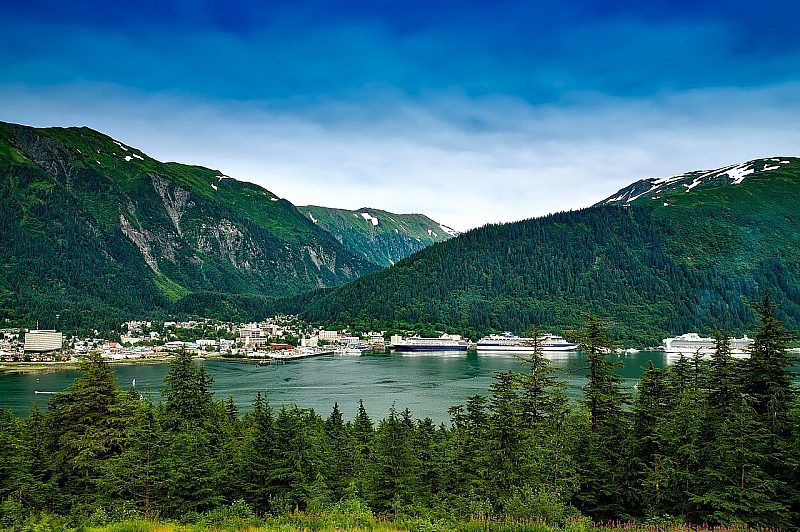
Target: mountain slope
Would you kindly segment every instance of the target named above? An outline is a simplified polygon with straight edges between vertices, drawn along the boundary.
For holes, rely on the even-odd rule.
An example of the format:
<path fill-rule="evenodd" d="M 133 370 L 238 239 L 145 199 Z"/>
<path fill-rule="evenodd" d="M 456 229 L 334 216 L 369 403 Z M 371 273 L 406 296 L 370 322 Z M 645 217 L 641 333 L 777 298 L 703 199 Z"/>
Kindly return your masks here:
<path fill-rule="evenodd" d="M 344 283 L 376 268 L 371 263 L 348 252 L 338 241 L 306 219 L 293 205 L 259 186 L 231 179 L 208 168 L 158 162 L 138 150 L 88 128 L 35 128 L 0 123 L 0 222 L 2 230 L 0 285 L 0 315 L 7 318 L 36 318 L 52 324 L 86 324 L 115 315 L 143 314 L 197 292 L 255 293 L 278 296 Z"/>
<path fill-rule="evenodd" d="M 617 194 L 623 205 L 604 205 L 514 223 L 482 227 L 422 251 L 395 266 L 320 295 L 305 304 L 307 318 L 361 323 L 371 327 L 393 325 L 405 327 L 427 322 L 479 336 L 491 330 L 523 330 L 531 324 L 563 332 L 581 323 L 584 310 L 611 318 L 616 336 L 631 345 L 652 345 L 665 336 L 696 330 L 707 332 L 718 326 L 740 334 L 749 330 L 755 317 L 749 303 L 767 293 L 774 297 L 789 327 L 800 327 L 800 211 L 794 202 L 800 193 L 800 169 L 793 158 L 779 168 L 752 172 L 734 186 L 726 186 L 730 178 L 692 187 L 690 195 L 682 191 L 686 179 L 694 180 L 704 173 L 691 173 L 670 183 L 656 202 L 640 194 L 654 185 L 635 184 Z"/>
<path fill-rule="evenodd" d="M 778 157 L 752 160 L 741 164 L 734 164 L 711 170 L 694 171 L 666 178 L 650 178 L 640 180 L 622 189 L 596 205 L 643 205 L 660 203 L 664 206 L 669 206 L 671 200 L 685 201 L 682 196 L 693 191 L 697 192 L 711 188 L 740 185 L 747 179 L 751 181 L 755 178 L 761 178 L 764 173 L 769 173 L 767 177 L 774 176 L 775 181 L 786 175 L 790 177 L 796 175 L 800 169 L 800 159 L 792 157 Z"/>
<path fill-rule="evenodd" d="M 353 211 L 316 206 L 306 206 L 297 208 L 314 223 L 332 235 L 351 252 L 381 266 L 389 266 L 418 251 L 432 244 L 446 240 L 458 234 L 452 229 L 436 222 L 421 214 L 396 214 L 377 209 L 365 208 Z"/>

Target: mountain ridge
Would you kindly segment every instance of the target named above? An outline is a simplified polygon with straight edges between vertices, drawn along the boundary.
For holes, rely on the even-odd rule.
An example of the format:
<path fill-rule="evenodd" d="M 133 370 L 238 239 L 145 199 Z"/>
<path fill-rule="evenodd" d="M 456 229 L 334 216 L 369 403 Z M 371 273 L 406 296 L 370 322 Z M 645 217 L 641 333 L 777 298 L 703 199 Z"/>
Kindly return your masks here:
<path fill-rule="evenodd" d="M 312 222 L 332 235 L 349 250 L 381 266 L 389 266 L 428 246 L 448 239 L 459 233 L 449 227 L 435 221 L 423 214 L 399 214 L 373 208 L 364 208 L 353 210 L 312 205 L 298 207 L 299 211 L 309 218 Z"/>
<path fill-rule="evenodd" d="M 163 309 L 190 293 L 208 291 L 284 296 L 315 288 L 336 285 L 375 269 L 375 265 L 349 252 L 328 233 L 317 228 L 290 203 L 258 185 L 229 178 L 222 172 L 198 166 L 159 162 L 139 150 L 89 128 L 37 128 L 0 122 L 0 192 L 6 200 L 2 207 L 3 239 L 0 279 L 0 313 L 15 318 L 60 314 L 64 323 L 87 323 L 99 315 L 142 312 L 151 307 Z"/>
<path fill-rule="evenodd" d="M 506 224 L 490 224 L 418 252 L 392 268 L 369 275 L 305 301 L 300 309 L 308 319 L 374 328 L 423 328 L 426 324 L 475 336 L 507 330 L 522 332 L 532 324 L 561 333 L 581 323 L 583 311 L 612 319 L 614 335 L 626 344 L 642 347 L 659 343 L 661 338 L 691 331 L 711 332 L 717 328 L 743 335 L 755 318 L 751 304 L 769 293 L 778 303 L 782 318 L 792 328 L 800 327 L 800 212 L 791 200 L 800 194 L 800 159 L 782 158 L 790 162 L 765 171 L 766 164 L 742 176 L 711 180 L 684 192 L 703 172 L 682 174 L 680 179 L 672 179 L 657 198 L 647 194 L 654 184 L 648 180 L 637 181 L 595 206 Z M 753 161 L 721 169 L 718 174 L 738 168 L 740 173 L 753 169 Z"/>
<path fill-rule="evenodd" d="M 669 206 L 668 199 L 681 192 L 689 193 L 693 190 L 699 190 L 724 186 L 739 185 L 750 176 L 757 176 L 766 172 L 796 170 L 800 165 L 800 160 L 796 157 L 769 157 L 750 160 L 743 163 L 736 163 L 713 169 L 691 171 L 669 177 L 659 178 L 655 177 L 640 179 L 621 189 L 594 205 L 629 205 L 635 202 L 642 203 L 661 200 Z"/>

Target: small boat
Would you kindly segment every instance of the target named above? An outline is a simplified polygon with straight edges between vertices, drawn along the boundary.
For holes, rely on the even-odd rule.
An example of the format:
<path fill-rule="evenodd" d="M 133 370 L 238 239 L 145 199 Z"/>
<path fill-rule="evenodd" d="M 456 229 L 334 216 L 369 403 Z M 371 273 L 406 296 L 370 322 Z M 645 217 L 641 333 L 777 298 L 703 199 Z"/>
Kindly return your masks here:
<path fill-rule="evenodd" d="M 341 354 L 361 354 L 371 349 L 371 347 L 368 343 L 364 342 L 351 342 L 341 350 Z"/>

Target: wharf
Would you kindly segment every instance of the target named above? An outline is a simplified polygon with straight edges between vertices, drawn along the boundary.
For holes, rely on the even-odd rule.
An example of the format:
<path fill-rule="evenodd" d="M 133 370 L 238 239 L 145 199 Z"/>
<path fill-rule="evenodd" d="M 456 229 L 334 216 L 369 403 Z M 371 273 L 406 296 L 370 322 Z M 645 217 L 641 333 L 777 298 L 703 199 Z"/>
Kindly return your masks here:
<path fill-rule="evenodd" d="M 268 353 L 267 357 L 276 361 L 287 361 L 334 354 L 334 350 L 317 349 L 303 348 L 298 350 L 284 351 L 279 351 Z"/>

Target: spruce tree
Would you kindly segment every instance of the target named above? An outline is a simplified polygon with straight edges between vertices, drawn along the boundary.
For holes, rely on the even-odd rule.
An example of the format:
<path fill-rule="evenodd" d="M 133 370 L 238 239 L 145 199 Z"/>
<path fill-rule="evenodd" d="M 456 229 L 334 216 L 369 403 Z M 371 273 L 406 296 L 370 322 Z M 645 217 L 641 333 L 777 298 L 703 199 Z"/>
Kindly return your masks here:
<path fill-rule="evenodd" d="M 776 316 L 774 306 L 767 295 L 760 304 L 756 305 L 760 320 L 760 324 L 754 339 L 746 371 L 747 393 L 752 397 L 754 410 L 765 419 L 772 434 L 780 437 L 787 435 L 789 414 L 796 400 L 796 393 L 789 370 L 793 361 L 787 351 L 787 344 L 791 337 Z"/>
<path fill-rule="evenodd" d="M 204 366 L 197 366 L 192 363 L 192 354 L 182 348 L 169 363 L 169 374 L 164 378 L 166 386 L 162 393 L 165 398 L 165 420 L 167 428 L 174 430 L 203 426 L 209 429 L 214 429 L 213 416 L 213 393 L 210 388 L 214 380 L 205 372 Z"/>
<path fill-rule="evenodd" d="M 89 355 L 80 365 L 81 374 L 64 393 L 55 396 L 49 405 L 48 419 L 57 439 L 52 465 L 58 477 L 58 484 L 64 494 L 72 497 L 71 502 L 80 506 L 85 504 L 96 506 L 108 497 L 102 485 L 102 478 L 110 460 L 121 454 L 130 429 L 134 422 L 133 409 L 126 396 L 117 385 L 112 368 L 95 352 Z"/>
<path fill-rule="evenodd" d="M 275 463 L 276 449 L 276 438 L 272 410 L 267 400 L 259 392 L 253 404 L 253 408 L 246 418 L 248 429 L 245 438 L 243 454 L 244 468 L 244 494 L 247 501 L 251 504 L 255 511 L 260 513 L 267 512 L 270 508 L 270 501 L 277 491 L 272 482 L 272 469 Z"/>
<path fill-rule="evenodd" d="M 490 389 L 492 393 L 489 404 L 488 431 L 488 449 L 489 471 L 495 497 L 501 497 L 511 492 L 512 488 L 521 487 L 525 458 L 524 454 L 528 441 L 528 434 L 522 427 L 522 411 L 521 402 L 517 392 L 517 375 L 511 372 L 495 373 Z"/>
<path fill-rule="evenodd" d="M 581 349 L 587 356 L 589 365 L 587 377 L 588 381 L 584 388 L 584 403 L 588 410 L 589 433 L 583 436 L 584 456 L 580 463 L 581 485 L 576 495 L 579 507 L 593 515 L 610 519 L 619 515 L 627 502 L 629 474 L 624 464 L 625 450 L 624 442 L 627 434 L 627 420 L 623 414 L 623 408 L 628 401 L 622 389 L 621 378 L 613 372 L 615 365 L 605 359 L 614 347 L 607 333 L 607 325 L 594 315 L 587 315 L 585 327 L 578 333 Z"/>

